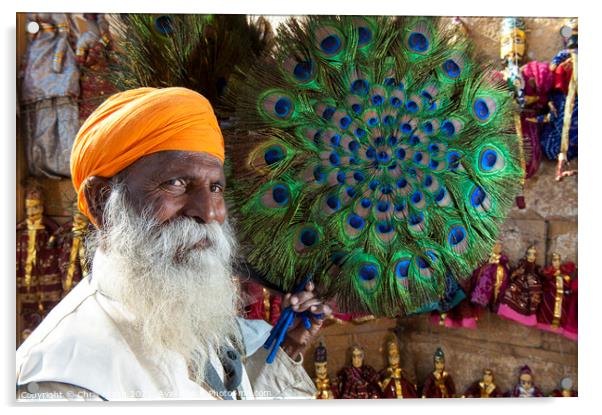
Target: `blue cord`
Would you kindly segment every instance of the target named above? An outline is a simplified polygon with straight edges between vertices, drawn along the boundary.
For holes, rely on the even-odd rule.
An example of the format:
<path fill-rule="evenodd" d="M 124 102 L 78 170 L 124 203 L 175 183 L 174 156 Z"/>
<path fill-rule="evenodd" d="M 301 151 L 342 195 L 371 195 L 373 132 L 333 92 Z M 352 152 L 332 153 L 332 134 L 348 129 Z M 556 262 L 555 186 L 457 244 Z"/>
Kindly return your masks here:
<path fill-rule="evenodd" d="M 310 318 L 312 316 L 317 319 L 321 319 L 324 317 L 323 313 L 314 314 L 307 310 L 303 312 L 295 312 L 292 310 L 292 306 L 288 305 L 282 312 L 276 324 L 272 329 L 268 338 L 264 344 L 264 348 L 268 349 L 272 348 L 265 362 L 269 364 L 273 363 L 279 348 L 284 339 L 286 333 L 297 317 L 301 318 L 306 329 L 309 330 L 312 325 Z M 304 281 L 295 287 L 293 294 L 303 291 L 306 285 L 311 281 L 312 275 L 309 274 Z"/>

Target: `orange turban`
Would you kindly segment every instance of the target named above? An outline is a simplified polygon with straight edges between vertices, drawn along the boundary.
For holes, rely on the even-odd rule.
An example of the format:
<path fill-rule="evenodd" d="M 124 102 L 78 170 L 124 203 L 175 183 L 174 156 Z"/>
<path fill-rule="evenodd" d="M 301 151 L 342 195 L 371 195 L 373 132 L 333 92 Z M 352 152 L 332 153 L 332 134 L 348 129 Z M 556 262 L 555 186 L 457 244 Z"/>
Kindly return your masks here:
<path fill-rule="evenodd" d="M 70 162 L 72 181 L 78 196 L 78 206 L 81 212 L 92 219 L 83 193 L 83 183 L 89 176 L 112 177 L 145 155 L 167 150 L 206 152 L 224 161 L 224 141 L 216 118 L 208 100 L 198 93 L 188 89 L 179 87 L 158 89 L 154 88 L 140 88 L 118 93 L 110 97 L 93 112 L 84 123 L 77 134 L 72 150 Z"/>

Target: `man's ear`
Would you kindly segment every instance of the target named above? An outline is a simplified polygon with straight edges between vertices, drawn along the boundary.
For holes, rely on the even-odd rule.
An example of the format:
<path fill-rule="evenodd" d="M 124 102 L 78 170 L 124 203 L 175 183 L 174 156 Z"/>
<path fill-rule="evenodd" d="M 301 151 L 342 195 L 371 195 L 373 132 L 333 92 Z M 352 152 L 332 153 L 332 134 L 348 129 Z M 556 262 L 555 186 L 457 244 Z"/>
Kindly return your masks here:
<path fill-rule="evenodd" d="M 84 186 L 84 196 L 90 213 L 94 221 L 100 229 L 103 227 L 103 216 L 104 208 L 112 188 L 110 180 L 102 177 L 92 176 L 86 179 L 83 184 Z"/>

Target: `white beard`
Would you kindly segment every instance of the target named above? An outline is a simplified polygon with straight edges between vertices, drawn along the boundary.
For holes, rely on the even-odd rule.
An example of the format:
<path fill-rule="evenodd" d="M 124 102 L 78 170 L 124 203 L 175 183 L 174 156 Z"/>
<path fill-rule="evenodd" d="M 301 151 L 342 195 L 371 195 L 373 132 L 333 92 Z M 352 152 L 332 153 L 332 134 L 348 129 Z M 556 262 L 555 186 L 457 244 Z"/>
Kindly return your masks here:
<path fill-rule="evenodd" d="M 221 225 L 216 222 L 201 225 L 191 218 L 180 218 L 159 226 L 145 214 L 135 215 L 127 200 L 127 193 L 121 185 L 115 185 L 106 204 L 104 214 L 104 227 L 93 234 L 87 242 L 93 247 L 101 248 L 106 257 L 106 265 L 110 273 L 95 273 L 92 263 L 92 278 L 96 279 L 100 290 L 123 305 L 134 317 L 134 324 L 143 344 L 155 353 L 170 350 L 182 354 L 190 364 L 197 380 L 202 378 L 211 350 L 217 351 L 223 346 L 240 347 L 239 331 L 235 318 L 238 313 L 239 299 L 238 285 L 232 277 L 231 263 L 236 246 L 231 229 L 227 222 Z M 204 248 L 192 248 L 201 240 L 209 241 L 209 245 Z M 94 249 L 87 249 L 91 256 Z"/>

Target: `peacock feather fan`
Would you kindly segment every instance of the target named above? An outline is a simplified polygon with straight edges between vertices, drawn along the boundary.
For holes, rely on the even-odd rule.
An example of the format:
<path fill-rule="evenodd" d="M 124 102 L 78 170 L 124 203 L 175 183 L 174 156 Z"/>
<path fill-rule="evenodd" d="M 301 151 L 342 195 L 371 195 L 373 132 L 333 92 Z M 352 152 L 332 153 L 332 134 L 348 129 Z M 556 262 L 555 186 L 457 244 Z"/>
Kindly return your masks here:
<path fill-rule="evenodd" d="M 229 90 L 228 97 L 236 108 L 237 128 L 226 132 L 230 158 L 245 153 L 245 163 L 234 163 L 231 200 L 241 241 L 247 242 L 247 260 L 269 280 L 289 290 L 310 274 L 323 296 L 336 298 L 338 305 L 346 311 L 366 312 L 379 316 L 409 315 L 443 299 L 490 251 L 498 235 L 499 226 L 512 205 L 523 175 L 518 137 L 513 133 L 510 96 L 502 83 L 495 80 L 490 69 L 476 61 L 469 41 L 450 32 L 439 19 L 336 16 L 311 16 L 300 20 L 292 18 L 279 28 L 273 53 L 243 73 L 245 82 Z"/>

